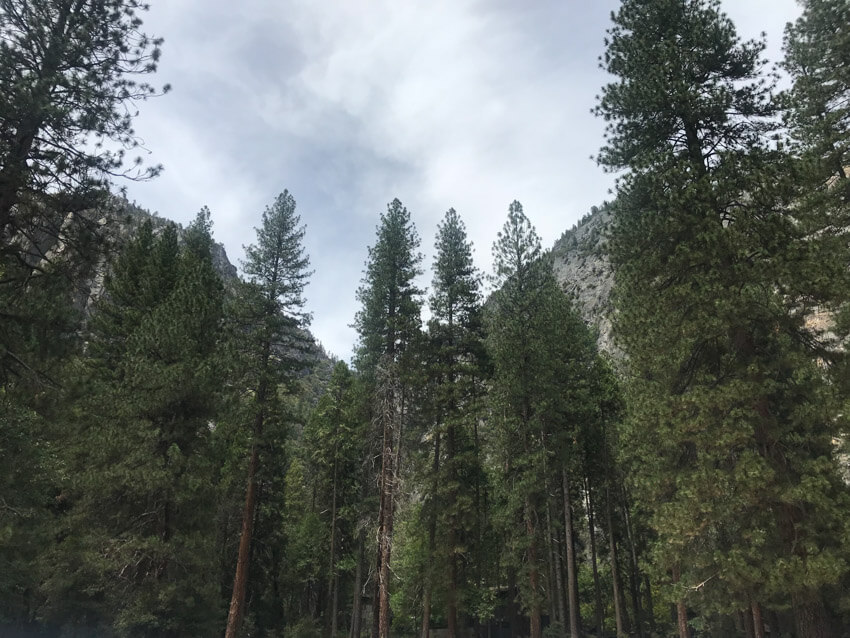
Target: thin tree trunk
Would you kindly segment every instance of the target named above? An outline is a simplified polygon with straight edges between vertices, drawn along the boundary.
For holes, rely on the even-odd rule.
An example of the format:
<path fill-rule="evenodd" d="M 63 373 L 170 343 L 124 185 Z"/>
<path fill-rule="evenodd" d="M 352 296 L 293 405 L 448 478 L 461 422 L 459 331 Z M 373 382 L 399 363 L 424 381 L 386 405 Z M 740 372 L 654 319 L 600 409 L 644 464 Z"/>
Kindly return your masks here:
<path fill-rule="evenodd" d="M 561 624 L 561 635 L 566 637 L 566 623 L 565 592 L 564 577 L 562 565 L 562 560 L 557 548 L 553 547 L 554 543 L 550 540 L 551 556 L 550 561 L 554 567 L 554 575 L 555 587 L 553 591 L 557 597 L 557 604 L 555 608 L 557 612 L 557 618 Z M 556 535 L 552 525 L 551 506 L 551 501 L 547 498 L 547 534 L 551 540 Z M 560 538 L 557 539 L 560 545 Z"/>
<path fill-rule="evenodd" d="M 620 494 L 623 509 L 629 548 L 630 567 L 629 578 L 632 601 L 635 617 L 635 624 L 638 638 L 643 638 L 643 612 L 640 599 L 640 576 L 638 566 L 637 557 L 628 504 L 624 490 L 621 487 Z"/>
<path fill-rule="evenodd" d="M 439 482 L 440 456 L 440 446 L 441 438 L 438 430 L 435 435 L 434 450 L 434 456 L 432 464 L 433 482 L 432 481 L 431 509 L 428 523 L 429 527 L 428 532 L 429 536 L 428 551 L 429 563 L 426 567 L 427 573 L 425 579 L 423 597 L 423 614 L 421 632 L 421 638 L 430 638 L 430 625 L 431 603 L 434 570 L 433 566 L 436 546 L 436 523 L 437 491 Z"/>
<path fill-rule="evenodd" d="M 569 626 L 571 638 L 579 638 L 580 614 L 578 599 L 578 593 L 576 585 L 576 564 L 574 544 L 574 535 L 572 515 L 572 509 L 569 485 L 566 469 L 562 468 L 561 473 L 564 510 L 565 549 L 567 561 L 567 576 L 569 611 Z"/>
<path fill-rule="evenodd" d="M 679 638 L 690 638 L 690 634 L 688 626 L 687 610 L 684 600 L 680 598 L 676 602 L 675 606 L 677 619 L 677 626 L 679 634 Z M 678 583 L 680 579 L 680 570 L 678 565 L 675 565 L 672 570 L 672 580 L 674 584 Z"/>
<path fill-rule="evenodd" d="M 616 631 L 618 638 L 626 635 L 624 623 L 622 604 L 622 588 L 619 574 L 616 541 L 613 523 L 610 490 L 606 485 L 606 516 L 609 538 L 609 545 L 610 561 L 612 577 Z"/>
<path fill-rule="evenodd" d="M 743 623 L 743 627 L 746 638 L 755 638 L 754 619 L 752 614 L 751 609 L 746 609 L 739 613 Z"/>
<path fill-rule="evenodd" d="M 594 518 L 594 507 L 592 497 L 590 481 L 585 479 L 585 489 L 588 517 L 588 530 L 591 552 L 591 560 L 594 585 L 594 591 L 596 632 L 598 636 L 602 635 L 604 623 L 603 617 L 602 594 L 598 569 L 595 527 Z"/>
<path fill-rule="evenodd" d="M 532 516 L 532 510 L 530 500 L 527 496 L 525 505 L 526 523 L 526 529 L 529 543 L 527 555 L 529 570 L 529 583 L 531 600 L 530 617 L 530 638 L 542 638 L 541 615 L 541 608 L 539 596 L 539 588 L 537 562 L 537 553 L 536 532 Z"/>
<path fill-rule="evenodd" d="M 648 615 L 650 634 L 653 635 L 656 633 L 656 625 L 654 607 L 650 580 L 648 575 L 644 574 L 644 580 L 646 603 L 646 608 L 648 611 Z"/>
<path fill-rule="evenodd" d="M 754 638 L 765 638 L 765 627 L 760 604 L 756 601 L 751 601 L 751 609 L 754 631 Z"/>
<path fill-rule="evenodd" d="M 330 632 L 329 636 L 334 636 L 336 627 L 336 618 L 337 592 L 335 588 L 336 579 L 336 555 L 335 551 L 336 539 L 337 495 L 337 467 L 336 452 L 334 449 L 334 459 L 332 485 L 331 528 L 330 532 L 329 557 L 327 602 L 330 607 L 328 617 L 325 623 Z"/>
<path fill-rule="evenodd" d="M 365 557 L 365 531 L 361 530 L 358 536 L 358 550 L 352 601 L 352 609 L 351 624 L 349 634 L 349 638 L 360 638 L 362 622 L 362 611 L 363 565 Z"/>
<path fill-rule="evenodd" d="M 243 517 L 232 596 L 229 609 L 225 638 L 235 638 L 241 623 L 244 613 L 244 607 L 247 587 L 254 519 L 256 507 L 257 486 L 256 477 L 258 469 L 258 454 L 257 443 L 252 445 L 248 469 L 248 480 Z"/>
<path fill-rule="evenodd" d="M 389 564 L 391 553 L 391 546 L 394 502 L 394 455 L 392 447 L 385 447 L 384 452 L 385 460 L 382 465 L 383 485 L 384 494 L 382 500 L 383 510 L 383 523 L 379 531 L 380 570 L 378 574 L 378 638 L 389 638 Z M 392 436 L 390 424 L 385 439 Z"/>
<path fill-rule="evenodd" d="M 453 551 L 455 544 L 455 531 L 450 529 L 449 536 L 449 581 L 449 590 L 447 594 L 447 638 L 456 638 L 457 634 L 458 621 L 457 604 L 457 561 Z"/>
<path fill-rule="evenodd" d="M 510 567 L 508 569 L 508 614 L 511 637 L 520 636 L 520 628 L 518 608 L 517 598 L 518 594 L 518 590 L 516 578 L 516 571 Z"/>
<path fill-rule="evenodd" d="M 456 638 L 458 622 L 457 599 L 458 582 L 457 558 L 455 553 L 457 528 L 459 524 L 457 517 L 457 498 L 455 465 L 454 460 L 456 453 L 456 445 L 454 424 L 449 423 L 447 434 L 447 454 L 449 474 L 448 478 L 450 486 L 447 507 L 452 518 L 452 523 L 449 527 L 448 539 L 449 579 L 449 588 L 447 594 L 447 605 L 446 614 L 448 638 Z M 451 405 L 453 413 L 456 406 Z"/>
<path fill-rule="evenodd" d="M 384 470 L 384 458 L 385 448 L 382 443 L 382 451 L 381 455 L 382 461 L 379 482 L 379 504 L 378 527 L 378 540 L 376 554 L 375 579 L 373 587 L 372 604 L 372 619 L 371 638 L 378 638 L 379 632 L 380 606 L 380 580 L 379 575 L 382 570 L 382 550 L 380 540 L 380 536 L 384 527 L 384 520 L 385 506 L 384 501 L 386 492 L 384 483 L 386 478 Z M 386 435 L 384 432 L 383 439 L 386 442 Z"/>
<path fill-rule="evenodd" d="M 547 554 L 546 567 L 547 590 L 551 594 L 547 597 L 549 605 L 550 624 L 561 621 L 558 611 L 558 603 L 555 593 L 557 591 L 554 544 L 550 512 L 550 507 L 547 488 L 546 509 L 545 548 Z"/>

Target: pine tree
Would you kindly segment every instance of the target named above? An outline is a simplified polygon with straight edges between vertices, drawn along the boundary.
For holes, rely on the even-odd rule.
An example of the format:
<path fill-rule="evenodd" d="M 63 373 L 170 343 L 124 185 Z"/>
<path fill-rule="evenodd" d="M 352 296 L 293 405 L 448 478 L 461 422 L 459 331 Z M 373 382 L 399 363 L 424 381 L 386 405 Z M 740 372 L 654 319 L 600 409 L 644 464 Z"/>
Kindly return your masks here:
<path fill-rule="evenodd" d="M 156 237 L 147 221 L 116 263 L 92 320 L 87 356 L 71 369 L 74 381 L 70 431 L 63 437 L 66 464 L 70 477 L 63 499 L 71 504 L 55 553 L 55 564 L 44 586 L 48 599 L 48 620 L 113 631 L 118 635 L 152 635 L 173 636 L 211 631 L 211 616 L 202 610 L 217 600 L 209 554 L 213 540 L 206 519 L 213 497 L 210 487 L 211 470 L 208 460 L 209 420 L 214 416 L 218 389 L 217 352 L 221 327 L 223 288 L 210 259 L 209 211 L 202 211 L 187 232 L 187 242 L 180 247 L 175 226 L 169 224 Z"/>
<path fill-rule="evenodd" d="M 806 153 L 816 157 L 828 175 L 844 180 L 850 176 L 847 169 L 850 164 L 850 143 L 847 136 L 850 131 L 850 66 L 847 62 L 850 51 L 850 37 L 848 33 L 850 7 L 841 0 L 806 0 L 802 2 L 803 14 L 794 24 L 789 24 L 786 30 L 785 47 L 786 55 L 784 65 L 795 81 L 788 95 L 790 104 L 786 111 L 794 138 Z"/>
<path fill-rule="evenodd" d="M 308 344 L 308 335 L 304 330 L 310 318 L 303 310 L 304 302 L 302 295 L 310 274 L 307 269 L 310 261 L 303 251 L 304 229 L 296 212 L 296 201 L 286 189 L 263 213 L 261 227 L 257 229 L 257 243 L 246 247 L 246 260 L 242 266 L 248 281 L 240 286 L 234 311 L 236 326 L 238 388 L 251 396 L 242 417 L 249 423 L 250 438 L 247 465 L 247 482 L 235 574 L 226 630 L 226 638 L 235 637 L 244 616 L 253 531 L 258 499 L 258 477 L 264 445 L 281 437 L 274 431 L 283 418 L 284 407 L 279 399 L 279 390 L 291 393 L 295 388 L 296 373 L 308 366 L 305 354 Z"/>
<path fill-rule="evenodd" d="M 843 499 L 830 451 L 837 407 L 814 359 L 823 344 L 804 319 L 819 290 L 810 285 L 835 266 L 811 258 L 809 223 L 798 224 L 790 213 L 794 189 L 785 177 L 786 158 L 766 143 L 775 126 L 768 88 L 760 77 L 762 42 L 740 42 L 731 23 L 711 0 L 626 1 L 615 15 L 603 66 L 619 79 L 605 87 L 596 112 L 608 121 L 608 142 L 598 158 L 609 169 L 629 169 L 620 184 L 611 254 L 616 271 L 617 332 L 630 361 L 629 418 L 623 444 L 642 469 L 632 480 L 640 501 L 651 511 L 651 523 L 658 536 L 652 555 L 658 574 L 669 574 L 671 598 L 678 601 L 680 634 L 686 635 L 685 601 L 707 613 L 754 612 L 760 604 L 783 605 L 789 592 L 801 636 L 829 636 L 821 591 L 845 572 L 844 559 L 830 530 L 844 526 Z"/>
<path fill-rule="evenodd" d="M 139 14 L 148 7 L 137 0 L 3 0 L 0 9 L 0 136 L 0 251 L 17 250 L 11 239 L 42 226 L 43 206 L 75 213 L 91 206 L 90 193 L 106 188 L 109 178 L 119 175 L 145 179 L 158 173 L 158 167 L 142 169 L 138 158 L 130 169 L 123 169 L 125 151 L 139 146 L 132 128 L 133 104 L 154 94 L 156 89 L 134 78 L 155 72 L 159 58 L 161 41 L 142 34 Z"/>
<path fill-rule="evenodd" d="M 325 392 L 312 413 L 303 433 L 303 441 L 317 501 L 322 504 L 322 520 L 327 533 L 324 537 L 325 544 L 321 554 L 328 559 L 323 567 L 326 580 L 324 619 L 325 633 L 329 636 L 336 636 L 340 606 L 340 584 L 345 576 L 342 565 L 356 563 L 356 529 L 360 510 L 362 459 L 364 455 L 366 434 L 359 408 L 354 375 L 343 361 L 335 365 Z"/>
<path fill-rule="evenodd" d="M 480 493 L 481 471 L 475 432 L 478 415 L 477 405 L 483 394 L 485 359 L 480 293 L 480 277 L 473 263 L 471 243 L 467 239 L 464 223 L 454 209 L 450 209 L 438 227 L 433 275 L 433 292 L 430 300 L 431 320 L 428 334 L 430 390 L 435 411 L 433 476 L 426 496 L 431 528 L 429 573 L 426 578 L 422 636 L 428 638 L 431 592 L 438 573 L 445 576 L 448 635 L 454 637 L 458 632 L 458 610 L 463 608 L 464 581 L 468 576 L 462 568 L 470 563 L 477 544 L 476 531 L 476 492 Z M 437 556 L 435 550 L 438 545 L 446 549 Z M 445 443 L 443 454 L 440 446 L 442 439 Z"/>
<path fill-rule="evenodd" d="M 357 369 L 375 389 L 374 420 L 380 433 L 381 467 L 379 483 L 378 548 L 373 635 L 380 638 L 389 636 L 389 571 L 402 430 L 407 409 L 405 385 L 410 368 L 409 347 L 418 334 L 420 323 L 421 293 L 414 281 L 421 272 L 419 267 L 422 257 L 418 252 L 419 239 L 406 208 L 396 198 L 389 205 L 378 226 L 376 242 L 370 249 L 363 280 L 357 295 L 362 307 L 354 319 L 360 340 L 356 360 Z"/>
<path fill-rule="evenodd" d="M 500 452 L 505 469 L 502 486 L 503 524 L 511 545 L 522 549 L 506 556 L 512 571 L 524 573 L 520 589 L 522 602 L 529 613 L 532 638 L 540 638 L 543 591 L 540 577 L 541 559 L 538 514 L 545 500 L 545 483 L 542 471 L 545 466 L 546 449 L 541 437 L 541 400 L 539 379 L 545 365 L 545 308 L 548 289 L 555 282 L 550 263 L 542 254 L 539 237 L 524 214 L 520 202 L 514 201 L 509 208 L 508 218 L 493 247 L 494 265 L 492 309 L 487 315 L 488 349 L 494 365 L 493 389 L 499 426 Z"/>

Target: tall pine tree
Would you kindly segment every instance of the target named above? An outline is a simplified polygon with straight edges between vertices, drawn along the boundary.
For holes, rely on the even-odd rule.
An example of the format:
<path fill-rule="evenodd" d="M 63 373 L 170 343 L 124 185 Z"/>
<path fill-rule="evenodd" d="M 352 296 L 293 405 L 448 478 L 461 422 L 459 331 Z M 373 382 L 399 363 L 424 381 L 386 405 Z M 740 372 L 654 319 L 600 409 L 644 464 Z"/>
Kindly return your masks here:
<path fill-rule="evenodd" d="M 209 633 L 214 618 L 204 611 L 218 596 L 212 584 L 212 564 L 208 559 L 213 540 L 206 519 L 212 500 L 208 444 L 219 389 L 218 348 L 221 331 L 223 288 L 210 258 L 209 211 L 203 210 L 187 230 L 181 247 L 173 224 L 154 235 L 150 221 L 145 223 L 117 262 L 93 315 L 87 355 L 73 370 L 71 428 L 64 440 L 69 481 L 62 499 L 69 503 L 69 515 L 63 519 L 54 567 L 44 585 L 47 596 L 47 618 L 58 623 L 113 631 L 119 635 L 175 635 Z"/>
<path fill-rule="evenodd" d="M 405 385 L 410 371 L 409 347 L 418 334 L 420 326 L 421 292 L 414 282 L 420 271 L 421 255 L 418 251 L 420 241 L 407 210 L 398 199 L 394 199 L 381 217 L 375 245 L 370 248 L 363 281 L 357 295 L 362 307 L 354 319 L 360 340 L 355 362 L 357 367 L 374 389 L 374 417 L 380 442 L 380 457 L 378 531 L 378 547 L 373 615 L 373 637 L 382 638 L 389 636 L 389 587 L 391 550 L 398 479 L 401 436 L 408 410 Z"/>
<path fill-rule="evenodd" d="M 297 373 L 308 366 L 306 354 L 309 337 L 305 330 L 310 318 L 304 311 L 303 292 L 310 274 L 308 257 L 304 254 L 303 241 L 305 230 L 296 211 L 296 201 L 286 189 L 263 213 L 261 227 L 257 229 L 257 243 L 246 247 L 246 259 L 242 266 L 248 281 L 240 286 L 234 311 L 235 326 L 234 335 L 238 350 L 237 383 L 241 393 L 247 391 L 249 397 L 242 415 L 250 432 L 249 449 L 247 453 L 247 482 L 236 566 L 225 636 L 229 638 L 236 636 L 244 616 L 252 540 L 257 507 L 261 457 L 265 442 L 280 438 L 278 432 L 285 409 L 279 395 L 293 392 Z"/>
<path fill-rule="evenodd" d="M 652 553 L 656 569 L 670 578 L 672 599 L 678 601 L 680 634 L 686 635 L 685 602 L 709 614 L 742 610 L 760 619 L 762 605 L 793 605 L 800 637 L 831 635 L 822 594 L 847 569 L 835 536 L 827 531 L 845 526 L 844 499 L 830 452 L 836 413 L 830 390 L 815 362 L 820 338 L 804 321 L 818 290 L 808 285 L 833 264 L 810 259 L 809 238 L 790 213 L 794 189 L 787 186 L 784 157 L 766 143 L 775 127 L 769 93 L 760 75 L 762 42 L 741 42 L 714 0 L 634 0 L 625 2 L 614 16 L 603 66 L 618 79 L 604 88 L 597 112 L 609 122 L 607 142 L 598 159 L 609 168 L 629 171 L 620 183 L 611 253 L 616 272 L 617 332 L 630 361 L 629 423 L 624 444 L 641 463 L 642 473 L 632 478 L 637 495 L 652 513 L 651 522 L 658 538 Z"/>

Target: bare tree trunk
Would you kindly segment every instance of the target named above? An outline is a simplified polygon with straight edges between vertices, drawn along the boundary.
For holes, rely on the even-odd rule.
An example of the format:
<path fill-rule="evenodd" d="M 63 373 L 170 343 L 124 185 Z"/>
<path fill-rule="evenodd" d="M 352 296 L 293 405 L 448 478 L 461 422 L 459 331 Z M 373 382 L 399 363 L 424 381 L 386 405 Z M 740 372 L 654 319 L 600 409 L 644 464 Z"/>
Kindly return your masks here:
<path fill-rule="evenodd" d="M 248 469 L 248 480 L 242 524 L 232 596 L 229 609 L 225 638 L 235 638 L 244 615 L 244 607 L 247 587 L 254 519 L 256 507 L 257 486 L 256 477 L 258 466 L 258 454 L 257 443 L 252 445 Z"/>
<path fill-rule="evenodd" d="M 378 638 L 389 638 L 390 615 L 389 598 L 390 563 L 393 533 L 395 493 L 398 487 L 398 467 L 400 460 L 401 436 L 403 423 L 404 397 L 397 386 L 398 379 L 394 371 L 390 370 L 384 382 L 385 386 L 382 392 L 381 418 L 384 424 L 384 442 L 382 468 L 382 478 L 383 491 L 382 498 L 383 514 L 382 518 L 383 524 L 379 532 L 379 546 L 381 558 L 380 570 L 378 575 L 379 589 L 379 611 Z"/>
<path fill-rule="evenodd" d="M 389 564 L 391 553 L 391 544 L 393 523 L 394 495 L 394 453 L 390 443 L 384 449 L 384 461 L 382 465 L 383 487 L 382 504 L 383 508 L 382 525 L 379 532 L 380 569 L 377 576 L 378 580 L 378 638 L 389 638 Z M 392 425 L 388 425 L 385 434 L 385 441 L 392 441 Z"/>
<path fill-rule="evenodd" d="M 564 508 L 565 551 L 567 559 L 567 578 L 569 606 L 569 627 L 572 638 L 579 638 L 580 614 L 578 599 L 578 593 L 576 585 L 576 565 L 571 501 L 568 478 L 566 469 L 562 468 L 562 489 Z"/>
<path fill-rule="evenodd" d="M 385 491 L 384 483 L 385 477 L 383 463 L 383 446 L 382 449 L 382 465 L 379 483 L 379 505 L 378 528 L 378 537 L 376 563 L 375 570 L 375 581 L 373 586 L 372 605 L 372 619 L 371 638 L 378 638 L 379 632 L 380 606 L 380 581 L 379 577 L 382 567 L 382 554 L 380 542 L 380 535 L 384 525 L 384 515 L 385 507 L 384 503 Z"/>
<path fill-rule="evenodd" d="M 622 605 L 622 588 L 619 574 L 616 541 L 613 524 L 610 489 L 606 486 L 606 516 L 609 538 L 609 547 L 613 589 L 615 621 L 617 637 L 626 636 L 624 625 Z"/>
<path fill-rule="evenodd" d="M 588 530 L 591 552 L 591 560 L 594 585 L 595 616 L 596 632 L 598 636 L 602 635 L 604 623 L 603 616 L 602 595 L 597 560 L 596 536 L 595 532 L 594 513 L 594 507 L 591 490 L 591 486 L 589 480 L 585 480 L 585 489 L 588 518 Z"/>

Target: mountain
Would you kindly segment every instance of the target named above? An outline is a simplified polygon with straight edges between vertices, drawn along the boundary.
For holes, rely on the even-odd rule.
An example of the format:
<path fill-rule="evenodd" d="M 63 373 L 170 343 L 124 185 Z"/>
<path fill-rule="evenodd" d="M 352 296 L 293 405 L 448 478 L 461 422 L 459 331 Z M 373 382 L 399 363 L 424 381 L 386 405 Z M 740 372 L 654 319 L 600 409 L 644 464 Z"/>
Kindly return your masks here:
<path fill-rule="evenodd" d="M 595 207 L 572 228 L 564 233 L 555 243 L 550 253 L 556 278 L 566 292 L 572 296 L 584 320 L 597 331 L 599 348 L 618 359 L 622 355 L 613 340 L 610 316 L 612 310 L 611 295 L 613 284 L 613 271 L 604 250 L 604 242 L 612 220 L 612 214 L 608 204 L 601 207 Z"/>

